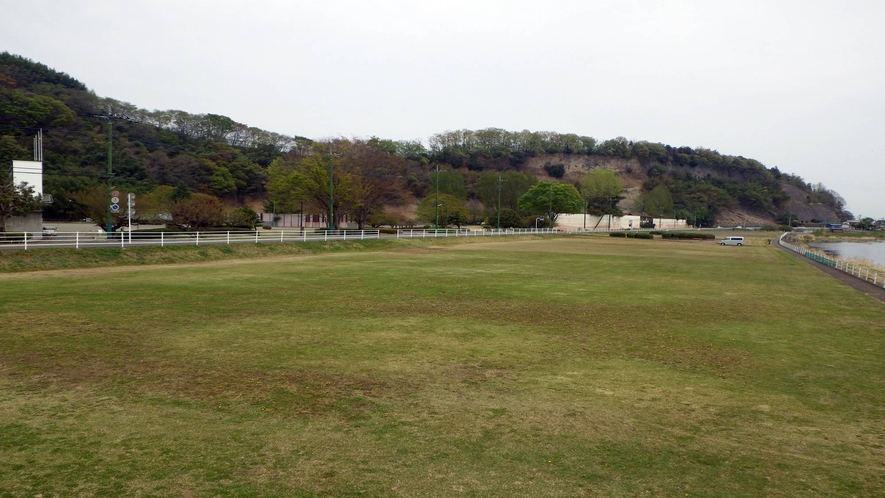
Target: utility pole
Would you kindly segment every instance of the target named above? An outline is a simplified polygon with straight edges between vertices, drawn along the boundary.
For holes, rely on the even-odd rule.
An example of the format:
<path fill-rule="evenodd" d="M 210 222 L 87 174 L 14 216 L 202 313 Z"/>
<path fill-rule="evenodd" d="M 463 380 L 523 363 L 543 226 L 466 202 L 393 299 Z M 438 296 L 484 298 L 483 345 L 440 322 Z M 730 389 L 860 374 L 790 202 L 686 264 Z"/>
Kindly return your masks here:
<path fill-rule="evenodd" d="M 549 221 L 549 226 L 552 231 L 553 225 L 553 184 L 550 185 L 549 196 L 549 211 L 548 215 Z"/>
<path fill-rule="evenodd" d="M 111 239 L 112 229 L 112 218 L 111 205 L 110 201 L 112 189 L 111 181 L 113 177 L 112 162 L 112 134 L 113 130 L 111 117 L 109 116 L 107 120 L 108 122 L 108 138 L 107 179 L 107 191 L 106 189 L 107 198 L 106 236 Z"/>
<path fill-rule="evenodd" d="M 503 180 L 501 175 L 499 175 L 498 180 L 498 185 L 497 208 L 497 218 L 496 229 L 500 232 L 500 223 L 501 203 L 501 199 L 502 183 L 507 180 Z"/>
<path fill-rule="evenodd" d="M 611 232 L 612 210 L 613 212 L 612 203 L 612 199 L 610 196 L 608 199 L 608 231 Z"/>
<path fill-rule="evenodd" d="M 111 238 L 113 229 L 111 201 L 111 193 L 113 189 L 112 180 L 114 176 L 112 165 L 112 158 L 113 150 L 112 146 L 113 136 L 113 120 L 123 120 L 133 122 L 138 122 L 128 116 L 113 114 L 111 112 L 110 107 L 107 114 L 103 115 L 95 115 L 93 116 L 108 121 L 108 149 L 106 181 L 107 188 L 106 193 L 107 197 L 106 224 L 106 233 L 108 238 Z"/>
<path fill-rule="evenodd" d="M 440 173 L 439 167 L 439 164 L 436 165 L 436 182 L 435 213 L 435 227 L 437 231 L 439 228 L 439 171 Z"/>
<path fill-rule="evenodd" d="M 333 172 L 333 160 L 332 143 L 330 139 L 329 150 L 329 156 L 330 160 L 329 167 L 329 221 L 328 226 L 329 230 L 335 230 L 334 205 L 334 195 Z"/>

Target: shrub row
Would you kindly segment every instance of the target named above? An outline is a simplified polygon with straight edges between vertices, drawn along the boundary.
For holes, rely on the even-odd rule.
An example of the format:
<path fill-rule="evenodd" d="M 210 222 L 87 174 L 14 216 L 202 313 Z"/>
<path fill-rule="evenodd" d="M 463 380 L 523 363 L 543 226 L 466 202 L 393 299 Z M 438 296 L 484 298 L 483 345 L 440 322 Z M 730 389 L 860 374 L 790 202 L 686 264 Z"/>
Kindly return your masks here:
<path fill-rule="evenodd" d="M 643 232 L 610 232 L 610 237 L 630 238 L 645 239 L 652 239 L 655 237 L 651 233 Z"/>
<path fill-rule="evenodd" d="M 664 233 L 661 238 L 668 239 L 691 239 L 712 240 L 716 238 L 714 234 L 710 233 L 698 232 L 675 232 L 671 233 Z"/>

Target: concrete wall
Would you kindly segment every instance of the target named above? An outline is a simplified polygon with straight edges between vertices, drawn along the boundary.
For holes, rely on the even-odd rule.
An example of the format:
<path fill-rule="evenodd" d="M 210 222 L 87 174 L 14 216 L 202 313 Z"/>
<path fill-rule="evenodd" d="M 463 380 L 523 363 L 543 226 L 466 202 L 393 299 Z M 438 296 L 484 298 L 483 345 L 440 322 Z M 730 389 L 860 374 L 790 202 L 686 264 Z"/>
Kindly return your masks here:
<path fill-rule="evenodd" d="M 608 215 L 599 216 L 576 214 L 561 214 L 557 219 L 557 226 L 563 228 L 578 228 L 597 229 L 604 230 L 610 228 L 614 230 L 631 228 L 636 229 L 640 229 L 640 216 L 636 215 L 629 215 L 608 217 Z M 682 229 L 689 228 L 685 220 L 681 219 L 663 218 L 654 218 L 655 229 Z"/>
<path fill-rule="evenodd" d="M 5 232 L 29 232 L 38 234 L 35 238 L 40 238 L 42 235 L 42 230 L 43 222 L 42 211 L 25 216 L 17 217 L 12 217 L 6 220 L 5 227 Z"/>

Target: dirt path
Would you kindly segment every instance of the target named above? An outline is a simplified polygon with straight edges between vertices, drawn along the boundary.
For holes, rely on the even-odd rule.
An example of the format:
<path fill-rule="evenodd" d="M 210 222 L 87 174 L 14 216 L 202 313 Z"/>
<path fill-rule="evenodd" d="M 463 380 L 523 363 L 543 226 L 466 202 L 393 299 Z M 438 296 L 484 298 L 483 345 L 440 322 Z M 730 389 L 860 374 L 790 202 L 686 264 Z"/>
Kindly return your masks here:
<path fill-rule="evenodd" d="M 813 266 L 843 283 L 853 288 L 885 303 L 885 288 L 877 286 L 836 269 L 800 255 L 793 252 L 774 241 L 775 246 L 779 249 L 789 254 L 794 256 L 798 259 Z"/>

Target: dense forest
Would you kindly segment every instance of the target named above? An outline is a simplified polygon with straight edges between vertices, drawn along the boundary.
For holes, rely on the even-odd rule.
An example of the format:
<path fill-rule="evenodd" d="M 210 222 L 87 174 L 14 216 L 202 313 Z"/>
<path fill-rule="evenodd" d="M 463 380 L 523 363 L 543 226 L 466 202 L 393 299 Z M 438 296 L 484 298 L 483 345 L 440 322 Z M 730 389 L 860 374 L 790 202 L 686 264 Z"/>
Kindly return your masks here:
<path fill-rule="evenodd" d="M 113 187 L 139 195 L 139 216 L 149 217 L 171 212 L 175 203 L 194 197 L 234 212 L 252 209 L 278 212 L 334 213 L 360 225 L 399 225 L 429 222 L 420 205 L 432 193 L 437 207 L 440 194 L 447 203 L 445 221 L 477 223 L 502 215 L 510 227 L 529 223 L 534 214 L 520 208 L 519 199 L 540 181 L 571 184 L 582 193 L 584 209 L 594 213 L 644 212 L 657 216 L 673 214 L 702 225 L 713 225 L 724 211 L 740 209 L 770 220 L 787 217 L 787 184 L 803 192 L 803 202 L 824 205 L 841 218 L 850 217 L 837 193 L 751 159 L 722 155 L 716 151 L 617 138 L 603 141 L 571 134 L 493 129 L 448 131 L 431 136 L 427 141 L 399 141 L 373 137 L 319 141 L 262 130 L 217 114 L 192 114 L 181 110 L 150 111 L 95 94 L 73 77 L 17 55 L 2 53 L 0 57 L 0 164 L 33 158 L 32 137 L 42 129 L 44 157 L 44 189 L 54 200 L 44 207 L 44 218 L 76 220 L 98 211 L 105 205 L 109 139 L 113 149 Z M 619 184 L 601 191 L 597 180 L 584 178 L 591 170 L 613 168 L 620 177 L 639 178 L 638 194 L 628 200 Z M 329 207 L 329 169 L 336 194 Z M 566 165 L 582 159 L 580 171 Z"/>

